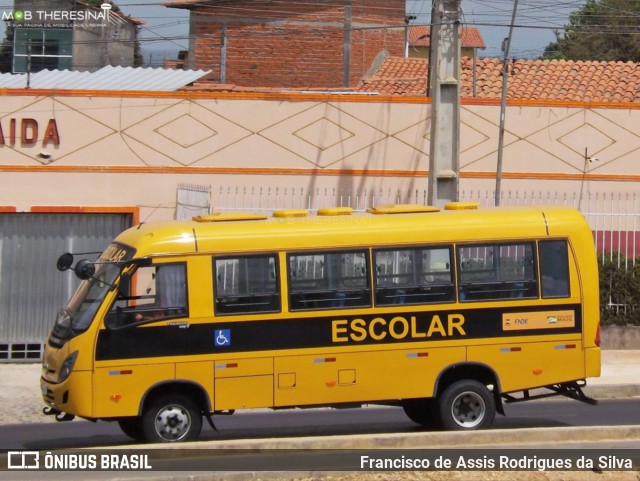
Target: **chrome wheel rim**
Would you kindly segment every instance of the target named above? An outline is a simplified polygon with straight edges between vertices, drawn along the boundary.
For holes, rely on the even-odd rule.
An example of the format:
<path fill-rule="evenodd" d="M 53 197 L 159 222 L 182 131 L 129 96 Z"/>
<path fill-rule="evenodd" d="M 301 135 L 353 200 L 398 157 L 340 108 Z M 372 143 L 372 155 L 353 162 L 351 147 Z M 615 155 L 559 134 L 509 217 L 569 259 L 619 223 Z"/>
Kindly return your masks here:
<path fill-rule="evenodd" d="M 155 425 L 155 429 L 159 437 L 166 441 L 176 441 L 180 440 L 186 436 L 191 426 L 191 417 L 188 411 L 183 406 L 177 405 L 169 405 L 160 410 L 156 416 Z"/>
<path fill-rule="evenodd" d="M 471 391 L 466 391 L 457 395 L 453 401 L 451 408 L 451 414 L 454 421 L 460 427 L 468 429 L 476 427 L 482 422 L 486 415 L 486 405 L 484 400 L 478 393 Z"/>

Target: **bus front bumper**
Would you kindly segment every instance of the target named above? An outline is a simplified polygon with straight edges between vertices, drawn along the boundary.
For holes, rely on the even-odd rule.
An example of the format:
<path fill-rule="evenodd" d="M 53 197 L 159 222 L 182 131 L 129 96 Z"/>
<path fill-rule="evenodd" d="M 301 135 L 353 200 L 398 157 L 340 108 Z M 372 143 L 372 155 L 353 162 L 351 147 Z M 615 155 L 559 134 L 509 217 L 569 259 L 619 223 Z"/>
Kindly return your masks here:
<path fill-rule="evenodd" d="M 42 377 L 40 382 L 41 390 L 44 402 L 49 409 L 45 408 L 45 414 L 55 415 L 64 414 L 92 419 L 91 380 L 91 371 L 74 371 L 63 383 L 54 383 Z"/>

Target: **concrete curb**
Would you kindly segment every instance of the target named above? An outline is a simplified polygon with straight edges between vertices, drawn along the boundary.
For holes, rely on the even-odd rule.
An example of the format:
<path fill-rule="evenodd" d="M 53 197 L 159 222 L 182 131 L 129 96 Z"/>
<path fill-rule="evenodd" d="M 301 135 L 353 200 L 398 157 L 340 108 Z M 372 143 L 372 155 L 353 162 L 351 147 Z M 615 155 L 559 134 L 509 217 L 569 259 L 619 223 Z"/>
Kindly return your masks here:
<path fill-rule="evenodd" d="M 640 397 L 640 384 L 621 384 L 607 385 L 601 384 L 603 385 L 594 385 L 583 387 L 583 391 L 587 396 L 598 400 L 613 399 L 620 399 Z"/>
<path fill-rule="evenodd" d="M 339 435 L 321 438 L 310 437 L 290 438 L 272 438 L 253 440 L 202 441 L 185 444 L 157 444 L 145 445 L 143 449 L 156 450 L 174 449 L 205 450 L 251 450 L 288 449 L 433 449 L 458 448 L 462 446 L 475 448 L 486 447 L 510 447 L 541 445 L 548 448 L 564 444 L 610 441 L 640 441 L 640 424 L 630 426 L 605 426 L 511 429 L 494 429 L 465 432 L 439 432 L 393 433 L 360 435 Z M 140 444 L 119 446 L 124 449 L 140 449 Z"/>
<path fill-rule="evenodd" d="M 239 456 L 243 450 L 254 450 L 263 454 L 271 450 L 307 450 L 428 449 L 528 449 L 562 448 L 583 447 L 591 441 L 605 442 L 610 441 L 640 442 L 640 425 L 634 426 L 610 426 L 513 429 L 491 430 L 464 432 L 431 432 L 360 435 L 341 435 L 322 438 L 277 438 L 253 440 L 207 441 L 184 444 L 156 444 L 143 446 L 145 451 L 161 450 L 160 459 L 176 459 L 184 455 L 183 449 L 187 449 L 189 458 L 209 458 L 215 450 L 215 456 Z M 339 479 L 350 473 L 337 471 L 248 471 L 199 472 L 158 472 L 142 477 L 135 476 L 122 478 L 128 481 L 192 481 L 303 480 Z M 358 480 L 381 479 L 377 473 L 361 472 Z M 141 449 L 140 444 L 115 447 L 119 449 Z M 491 479 L 511 479 L 508 477 L 491 477 Z M 87 479 L 93 479 L 93 473 L 88 473 Z M 418 479 L 410 474 L 405 479 Z M 561 477 L 556 479 L 578 479 Z"/>

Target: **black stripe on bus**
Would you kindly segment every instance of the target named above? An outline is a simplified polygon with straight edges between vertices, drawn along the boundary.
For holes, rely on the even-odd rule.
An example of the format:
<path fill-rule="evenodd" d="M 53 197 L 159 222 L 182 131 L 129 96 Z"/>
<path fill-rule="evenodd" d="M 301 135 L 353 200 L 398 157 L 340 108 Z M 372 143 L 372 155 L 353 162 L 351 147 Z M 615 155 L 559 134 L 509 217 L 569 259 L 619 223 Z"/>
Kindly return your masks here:
<path fill-rule="evenodd" d="M 549 306 L 470 309 L 451 311 L 442 310 L 408 313 L 384 313 L 361 315 L 346 311 L 326 317 L 268 320 L 234 321 L 220 319 L 210 323 L 190 324 L 168 321 L 166 326 L 124 328 L 117 330 L 100 330 L 95 353 L 97 361 L 121 359 L 192 355 L 238 353 L 381 344 L 402 344 L 427 341 L 436 343 L 448 340 L 473 339 L 492 339 L 497 343 L 501 337 L 526 337 L 544 335 L 581 333 L 582 327 L 582 310 L 579 304 Z M 560 327 L 536 329 L 503 330 L 503 313 L 552 313 L 561 311 L 574 311 L 574 327 Z"/>

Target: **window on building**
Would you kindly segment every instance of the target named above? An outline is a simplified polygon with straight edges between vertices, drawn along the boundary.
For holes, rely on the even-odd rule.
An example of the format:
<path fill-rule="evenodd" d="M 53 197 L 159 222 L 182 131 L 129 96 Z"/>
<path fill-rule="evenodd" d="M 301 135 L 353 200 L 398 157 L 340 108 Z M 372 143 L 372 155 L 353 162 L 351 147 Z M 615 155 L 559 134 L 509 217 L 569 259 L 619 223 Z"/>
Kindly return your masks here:
<path fill-rule="evenodd" d="M 56 29 L 16 28 L 14 35 L 13 73 L 37 72 L 44 69 L 55 70 L 72 69 L 72 47 L 73 31 L 69 29 Z"/>
<path fill-rule="evenodd" d="M 455 300 L 451 266 L 451 255 L 449 247 L 431 247 L 423 248 L 383 250 L 375 252 L 375 266 L 376 286 L 375 297 L 377 305 L 418 304 L 441 302 L 450 302 Z"/>
<path fill-rule="evenodd" d="M 215 299 L 215 314 L 220 315 L 279 312 L 281 306 L 278 286 L 277 255 L 261 255 L 259 256 L 240 256 L 214 259 Z"/>
<path fill-rule="evenodd" d="M 513 244 L 488 244 L 464 246 L 458 248 L 460 301 L 473 301 L 506 299 L 529 298 L 537 297 L 538 293 L 535 268 L 534 242 Z"/>
<path fill-rule="evenodd" d="M 355 252 L 334 252 L 293 254 L 288 256 L 289 276 L 290 310 L 328 309 L 337 308 L 366 307 L 371 305 L 368 275 L 368 257 L 365 251 Z"/>

